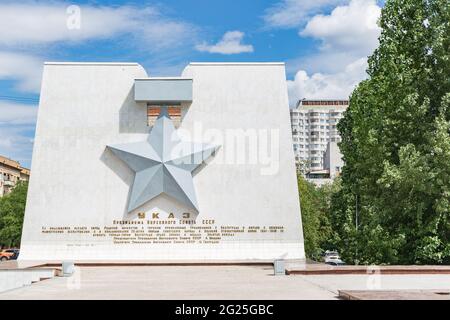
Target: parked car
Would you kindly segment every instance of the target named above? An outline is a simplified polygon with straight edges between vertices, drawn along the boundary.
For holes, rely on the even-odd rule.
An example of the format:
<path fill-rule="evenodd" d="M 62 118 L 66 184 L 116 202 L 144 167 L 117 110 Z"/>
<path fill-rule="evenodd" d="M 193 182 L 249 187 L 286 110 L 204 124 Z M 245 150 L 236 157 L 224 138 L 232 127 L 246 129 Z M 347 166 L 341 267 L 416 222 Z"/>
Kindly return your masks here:
<path fill-rule="evenodd" d="M 326 264 L 334 266 L 341 266 L 346 264 L 341 260 L 339 259 L 340 260 L 332 261 L 325 262 Z"/>
<path fill-rule="evenodd" d="M 18 258 L 19 254 L 19 249 L 5 249 L 0 252 L 0 261 L 15 260 Z"/>
<path fill-rule="evenodd" d="M 339 257 L 339 253 L 336 251 L 332 251 L 328 250 L 324 252 L 323 255 L 324 260 L 326 260 L 328 258 L 337 256 L 338 257 Z"/>
<path fill-rule="evenodd" d="M 324 256 L 325 263 L 331 265 L 336 266 L 341 265 L 345 265 L 345 264 L 341 259 L 337 251 L 327 251 Z"/>

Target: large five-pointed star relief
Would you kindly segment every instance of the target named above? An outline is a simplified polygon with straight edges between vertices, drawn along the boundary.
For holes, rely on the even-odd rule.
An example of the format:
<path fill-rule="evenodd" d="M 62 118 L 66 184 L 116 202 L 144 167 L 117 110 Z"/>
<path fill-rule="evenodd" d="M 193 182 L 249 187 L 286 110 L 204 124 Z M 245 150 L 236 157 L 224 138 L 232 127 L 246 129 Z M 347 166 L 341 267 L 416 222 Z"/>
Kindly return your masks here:
<path fill-rule="evenodd" d="M 178 135 L 174 126 L 167 113 L 166 108 L 161 108 L 161 112 L 151 131 L 147 141 L 117 145 L 107 145 L 109 149 L 135 172 L 134 180 L 128 205 L 128 213 L 163 193 L 177 200 L 188 207 L 199 211 L 198 205 L 193 182 L 192 172 L 217 151 L 218 146 L 200 143 L 193 143 L 182 141 Z"/>

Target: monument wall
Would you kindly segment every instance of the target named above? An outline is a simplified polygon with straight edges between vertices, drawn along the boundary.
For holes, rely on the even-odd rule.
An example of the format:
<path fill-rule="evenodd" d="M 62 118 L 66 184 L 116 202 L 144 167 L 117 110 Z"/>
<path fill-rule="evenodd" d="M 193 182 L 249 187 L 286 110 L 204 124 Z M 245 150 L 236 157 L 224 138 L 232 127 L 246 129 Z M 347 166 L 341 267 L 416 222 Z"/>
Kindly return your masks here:
<path fill-rule="evenodd" d="M 192 79 L 192 102 L 181 102 L 182 117 L 178 133 L 184 140 L 219 145 L 213 156 L 191 174 L 199 210 L 188 207 L 165 192 L 129 212 L 130 193 L 135 183 L 135 171 L 106 146 L 146 141 L 152 128 L 147 126 L 147 102 L 135 102 L 134 80 L 149 77 L 140 65 L 131 63 L 46 63 L 44 69 L 22 241 L 20 260 L 187 260 L 191 261 L 222 260 L 269 260 L 279 258 L 304 258 L 303 238 L 290 123 L 284 63 L 190 63 L 183 72 L 182 78 Z"/>

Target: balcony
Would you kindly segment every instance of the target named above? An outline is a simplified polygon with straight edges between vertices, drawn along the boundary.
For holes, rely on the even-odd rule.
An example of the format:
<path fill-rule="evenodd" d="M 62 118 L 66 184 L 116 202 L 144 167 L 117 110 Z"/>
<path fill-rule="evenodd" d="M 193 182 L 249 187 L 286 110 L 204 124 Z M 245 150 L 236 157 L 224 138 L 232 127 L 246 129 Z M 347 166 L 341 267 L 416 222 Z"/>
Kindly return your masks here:
<path fill-rule="evenodd" d="M 6 180 L 2 183 L 4 183 L 4 186 L 9 187 L 14 187 L 15 183 L 13 181 L 9 180 Z"/>

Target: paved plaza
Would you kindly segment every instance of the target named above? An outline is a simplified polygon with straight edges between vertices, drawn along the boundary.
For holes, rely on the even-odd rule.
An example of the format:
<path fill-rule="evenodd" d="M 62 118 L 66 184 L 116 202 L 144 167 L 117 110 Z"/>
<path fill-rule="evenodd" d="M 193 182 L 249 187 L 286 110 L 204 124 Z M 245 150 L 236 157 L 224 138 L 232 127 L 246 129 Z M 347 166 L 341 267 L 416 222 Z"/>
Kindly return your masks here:
<path fill-rule="evenodd" d="M 307 275 L 273 276 L 273 269 L 269 266 L 129 266 L 97 267 L 80 267 L 72 277 L 57 277 L 39 282 L 23 288 L 13 290 L 0 294 L 0 299 L 154 299 L 306 299 L 310 300 L 323 299 L 338 299 L 338 290 L 366 290 L 370 289 L 383 290 L 450 290 L 450 274 L 414 275 Z"/>

